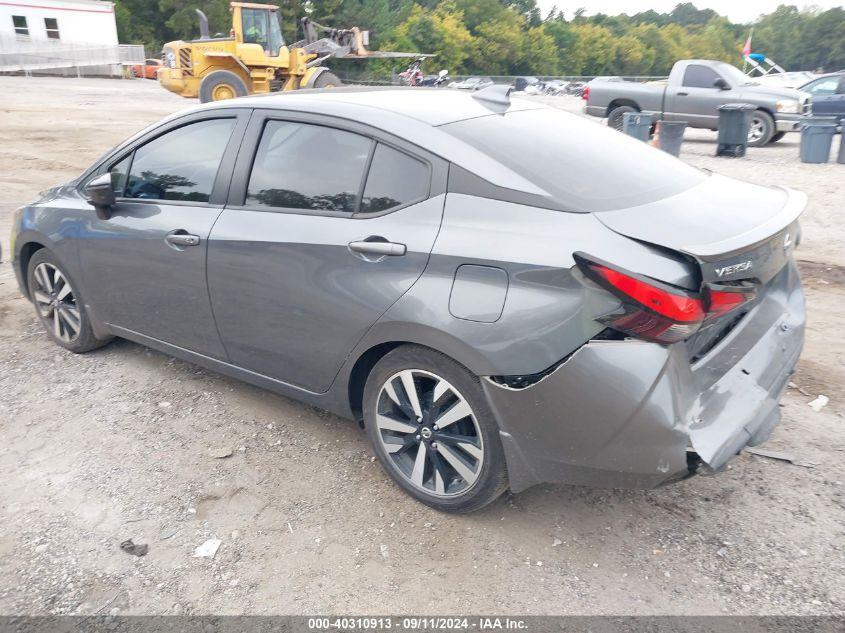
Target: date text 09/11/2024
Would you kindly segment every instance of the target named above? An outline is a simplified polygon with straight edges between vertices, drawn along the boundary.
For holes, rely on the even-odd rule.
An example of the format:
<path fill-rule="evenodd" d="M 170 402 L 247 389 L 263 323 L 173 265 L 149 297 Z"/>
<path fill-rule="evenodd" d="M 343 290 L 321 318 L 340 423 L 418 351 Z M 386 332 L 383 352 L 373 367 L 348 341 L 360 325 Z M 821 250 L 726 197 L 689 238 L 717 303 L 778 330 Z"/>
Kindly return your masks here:
<path fill-rule="evenodd" d="M 431 630 L 527 630 L 527 623 L 524 619 L 505 617 L 480 617 L 471 619 L 464 617 L 421 617 L 370 617 L 308 618 L 308 630 L 318 631 L 341 630 L 347 631 L 362 630 L 385 630 L 394 628 L 408 631 Z"/>

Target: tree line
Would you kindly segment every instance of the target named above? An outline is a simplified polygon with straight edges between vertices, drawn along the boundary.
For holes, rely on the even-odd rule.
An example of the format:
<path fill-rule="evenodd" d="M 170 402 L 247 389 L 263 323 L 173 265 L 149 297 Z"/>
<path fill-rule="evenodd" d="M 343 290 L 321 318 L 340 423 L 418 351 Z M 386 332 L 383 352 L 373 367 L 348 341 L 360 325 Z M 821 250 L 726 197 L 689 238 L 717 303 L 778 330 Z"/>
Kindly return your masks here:
<path fill-rule="evenodd" d="M 535 0 L 286 0 L 279 4 L 287 43 L 299 40 L 298 19 L 307 14 L 317 22 L 336 27 L 358 26 L 370 30 L 371 49 L 434 53 L 438 56 L 425 64 L 426 73 L 446 68 L 453 74 L 516 75 L 623 75 L 666 76 L 675 60 L 686 58 L 718 59 L 742 66 L 741 48 L 753 25 L 753 51 L 764 53 L 788 70 L 845 69 L 845 8 L 799 10 L 793 5 L 781 5 L 752 24 L 736 24 L 710 9 L 697 9 L 693 3 L 680 3 L 668 14 L 651 10 L 631 15 L 586 15 L 581 8 L 568 17 L 557 8 L 542 16 Z M 166 41 L 199 37 L 195 8 L 200 8 L 208 15 L 212 33 L 228 33 L 230 27 L 229 0 L 116 0 L 116 15 L 120 42 L 144 44 L 153 57 Z M 393 59 L 329 64 L 370 77 L 387 77 L 403 63 Z"/>

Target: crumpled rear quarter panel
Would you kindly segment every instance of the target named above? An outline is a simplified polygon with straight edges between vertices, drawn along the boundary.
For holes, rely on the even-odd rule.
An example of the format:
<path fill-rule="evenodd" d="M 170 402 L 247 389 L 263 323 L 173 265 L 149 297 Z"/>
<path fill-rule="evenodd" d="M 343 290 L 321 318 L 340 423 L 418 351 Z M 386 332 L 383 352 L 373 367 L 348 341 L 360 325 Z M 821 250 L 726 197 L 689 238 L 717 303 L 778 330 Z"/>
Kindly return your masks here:
<path fill-rule="evenodd" d="M 726 339 L 696 365 L 691 366 L 684 343 L 666 346 L 634 340 L 594 340 L 587 343 L 550 374 L 528 388 L 512 389 L 486 378 L 481 382 L 500 427 L 508 463 L 511 488 L 515 493 L 540 482 L 558 482 L 599 487 L 648 488 L 688 475 L 687 448 L 693 449 L 711 470 L 718 470 L 744 447 L 765 441 L 780 418 L 779 399 L 796 364 L 803 344 L 805 315 L 803 295 L 796 267 L 793 261 L 776 278 L 764 296 Z"/>

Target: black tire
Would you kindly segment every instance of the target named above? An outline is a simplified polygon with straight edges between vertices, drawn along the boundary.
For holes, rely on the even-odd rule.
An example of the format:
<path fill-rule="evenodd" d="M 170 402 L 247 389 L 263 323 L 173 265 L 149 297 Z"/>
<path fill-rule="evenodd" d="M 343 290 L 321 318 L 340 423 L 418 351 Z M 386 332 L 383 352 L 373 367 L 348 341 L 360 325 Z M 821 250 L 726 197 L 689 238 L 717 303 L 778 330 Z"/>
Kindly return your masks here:
<path fill-rule="evenodd" d="M 432 349 L 416 345 L 403 345 L 386 354 L 375 366 L 368 377 L 364 392 L 363 409 L 366 430 L 379 461 L 398 486 L 414 498 L 440 511 L 458 513 L 468 513 L 479 509 L 494 501 L 506 490 L 508 483 L 505 459 L 497 424 L 484 395 L 478 378 L 454 360 Z M 402 439 L 416 444 L 411 450 L 418 454 L 420 444 L 427 442 L 427 453 L 424 453 L 423 480 L 427 470 L 429 483 L 433 486 L 439 472 L 450 472 L 447 487 L 455 486 L 456 492 L 447 496 L 426 491 L 413 484 L 409 475 L 404 473 L 385 447 L 383 433 L 376 421 L 376 413 L 386 397 L 382 391 L 387 382 L 397 380 L 397 374 L 405 370 L 415 370 L 420 372 L 413 381 L 423 391 L 426 381 L 440 379 L 453 388 L 443 392 L 438 401 L 442 406 L 432 403 L 434 386 L 428 397 L 420 398 L 419 403 L 427 406 L 422 417 L 412 423 L 429 427 L 429 436 L 424 439 L 419 435 L 406 434 Z M 468 432 L 465 426 L 453 431 L 462 436 L 473 433 L 482 449 L 479 453 L 480 467 L 476 461 L 473 483 L 469 484 L 456 472 L 451 472 L 450 460 L 443 459 L 443 446 L 455 448 L 447 439 L 455 427 L 468 424 L 472 430 Z M 471 415 L 460 419 L 446 432 L 436 426 L 436 421 L 442 419 L 452 409 L 446 405 L 452 397 L 458 397 L 469 406 Z M 441 469 L 436 473 L 435 463 L 439 463 Z M 396 451 L 394 455 L 401 455 L 402 451 Z M 405 459 L 411 460 L 409 451 Z"/>
<path fill-rule="evenodd" d="M 331 88 L 340 87 L 343 85 L 340 79 L 334 74 L 330 72 L 322 72 L 316 79 L 313 84 L 312 88 Z"/>
<path fill-rule="evenodd" d="M 246 96 L 248 92 L 247 86 L 241 77 L 233 72 L 225 70 L 218 70 L 209 74 L 202 79 L 199 90 L 199 98 L 201 103 L 205 103 L 239 97 Z"/>
<path fill-rule="evenodd" d="M 773 135 L 770 140 L 770 143 L 775 143 L 779 141 L 784 138 L 787 133 L 782 131 L 783 132 L 778 132 Z"/>
<path fill-rule="evenodd" d="M 608 126 L 613 128 L 619 131 L 623 131 L 624 114 L 628 112 L 638 112 L 638 110 L 631 106 L 624 105 L 615 107 L 608 115 Z"/>
<path fill-rule="evenodd" d="M 49 337 L 57 344 L 75 353 L 85 353 L 106 345 L 112 339 L 99 339 L 94 335 L 79 287 L 53 253 L 46 249 L 41 249 L 36 252 L 29 261 L 27 272 L 27 283 L 31 299 L 35 307 L 36 313 L 47 331 Z M 44 294 L 45 287 L 42 280 L 47 271 L 57 271 L 64 279 L 71 291 L 51 310 L 38 298 Z M 50 279 L 56 291 L 47 295 L 55 298 L 64 287 L 54 274 Z M 72 321 L 77 323 L 75 314 L 78 314 L 78 330 L 74 334 Z M 57 326 L 60 334 L 56 333 Z M 37 271 L 43 265 L 42 270 Z"/>
<path fill-rule="evenodd" d="M 747 145 L 750 147 L 761 147 L 766 145 L 771 142 L 776 132 L 774 119 L 766 112 L 762 110 L 756 110 L 752 115 L 751 125 Z"/>

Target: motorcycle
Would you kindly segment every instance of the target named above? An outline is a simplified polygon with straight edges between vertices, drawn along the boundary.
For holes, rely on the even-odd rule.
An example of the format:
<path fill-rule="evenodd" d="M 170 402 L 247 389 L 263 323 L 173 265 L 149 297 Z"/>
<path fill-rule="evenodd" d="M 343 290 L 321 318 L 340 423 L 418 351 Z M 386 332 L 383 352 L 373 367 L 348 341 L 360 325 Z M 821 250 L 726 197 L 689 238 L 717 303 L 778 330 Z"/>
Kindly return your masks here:
<path fill-rule="evenodd" d="M 423 79 L 423 74 L 421 68 L 422 58 L 413 60 L 405 71 L 399 73 L 400 84 L 407 86 L 417 86 Z"/>
<path fill-rule="evenodd" d="M 443 69 L 436 75 L 427 75 L 417 84 L 421 86 L 438 87 L 446 83 L 449 79 L 449 75 L 448 70 Z"/>

